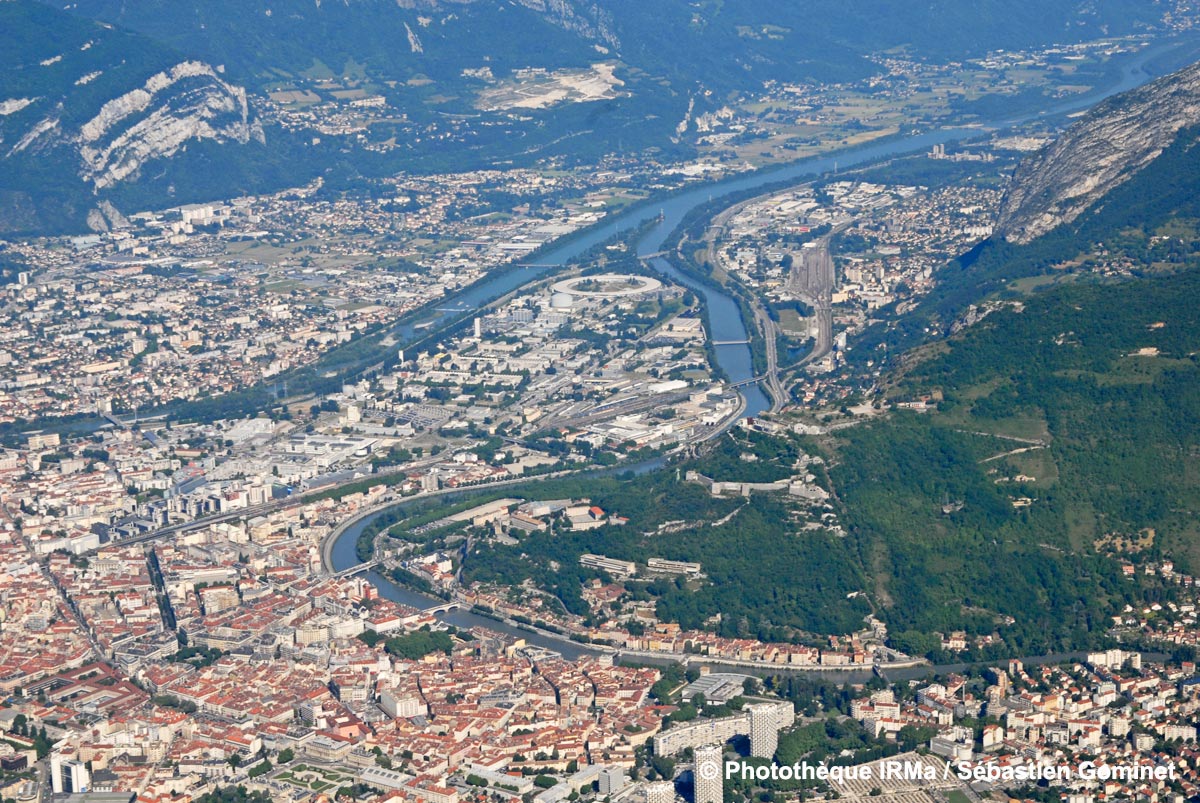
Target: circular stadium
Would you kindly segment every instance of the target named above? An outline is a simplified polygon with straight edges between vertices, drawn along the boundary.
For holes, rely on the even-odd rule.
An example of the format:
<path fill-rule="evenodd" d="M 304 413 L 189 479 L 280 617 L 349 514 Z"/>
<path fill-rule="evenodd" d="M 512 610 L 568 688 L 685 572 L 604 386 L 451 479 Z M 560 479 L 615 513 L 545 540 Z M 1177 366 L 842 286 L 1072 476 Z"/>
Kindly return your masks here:
<path fill-rule="evenodd" d="M 552 286 L 553 293 L 563 293 L 573 296 L 616 297 L 637 295 L 656 291 L 662 287 L 662 283 L 654 278 L 631 274 L 618 274 L 614 273 L 575 277 L 557 282 Z"/>

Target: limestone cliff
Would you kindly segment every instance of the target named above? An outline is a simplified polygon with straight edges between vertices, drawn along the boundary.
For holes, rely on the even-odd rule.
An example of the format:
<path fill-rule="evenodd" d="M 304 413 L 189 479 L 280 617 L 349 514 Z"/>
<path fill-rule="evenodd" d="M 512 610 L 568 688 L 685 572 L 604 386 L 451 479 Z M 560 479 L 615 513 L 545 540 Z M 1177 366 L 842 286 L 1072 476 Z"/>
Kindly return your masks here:
<path fill-rule="evenodd" d="M 96 116 L 80 127 L 76 141 L 81 162 L 80 175 L 100 191 L 135 174 L 144 165 L 152 160 L 172 156 L 190 140 L 210 139 L 247 144 L 252 137 L 263 140 L 262 130 L 252 118 L 244 89 L 224 82 L 208 64 L 186 61 L 151 77 L 143 87 L 135 89 L 105 103 Z"/>
<path fill-rule="evenodd" d="M 64 130 L 56 116 L 42 118 L 28 130 L 5 155 L 8 159 L 24 154 L 45 156 L 65 146 L 78 158 L 78 175 L 98 191 L 135 176 L 144 165 L 155 159 L 173 156 L 190 140 L 210 139 L 246 143 L 252 138 L 263 140 L 262 128 L 252 117 L 244 89 L 222 81 L 210 65 L 187 60 L 153 76 L 142 86 L 107 101 L 94 116 L 74 131 Z"/>
<path fill-rule="evenodd" d="M 1082 212 L 1155 159 L 1174 141 L 1181 129 L 1200 123 L 1200 62 L 1144 86 L 1113 97 L 1097 105 L 1049 145 L 1020 164 L 1002 202 L 995 233 L 1011 242 L 1026 243 L 1079 216 Z"/>

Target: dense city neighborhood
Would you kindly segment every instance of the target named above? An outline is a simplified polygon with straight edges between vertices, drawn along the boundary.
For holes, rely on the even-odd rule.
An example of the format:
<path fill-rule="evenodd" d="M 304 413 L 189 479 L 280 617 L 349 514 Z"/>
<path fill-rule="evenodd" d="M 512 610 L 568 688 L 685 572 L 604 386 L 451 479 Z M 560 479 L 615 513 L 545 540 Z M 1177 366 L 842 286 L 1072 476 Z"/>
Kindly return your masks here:
<path fill-rule="evenodd" d="M 83 231 L 0 241 L 0 803 L 162 803 L 392 801 L 416 803 L 1096 803 L 1186 803 L 1200 799 L 1200 630 L 1194 520 L 1194 417 L 1170 404 L 1146 409 L 1154 426 L 1096 434 L 1076 381 L 1108 412 L 1140 409 L 1148 388 L 1194 398 L 1188 311 L 1158 315 L 1163 296 L 1084 309 L 1118 282 L 1167 277 L 1199 251 L 1194 217 L 1047 250 L 1023 259 L 998 227 L 1024 160 L 1039 158 L 1105 77 L 1148 79 L 1154 35 L 1134 34 L 933 61 L 904 46 L 870 53 L 855 80 L 766 81 L 721 95 L 697 82 L 669 144 L 639 151 L 619 143 L 597 158 L 487 159 L 368 177 L 341 163 L 288 189 L 126 212 L 98 199 Z M 475 144 L 550 108 L 631 98 L 636 79 L 596 9 L 597 39 L 576 67 L 505 69 L 488 58 L 461 72 L 462 97 L 434 95 L 423 73 L 382 88 L 356 65 L 277 74 L 253 99 L 256 126 L 286 132 L 303 152 L 354 148 L 380 158 Z M 397 3 L 424 12 L 397 45 L 414 56 L 469 4 Z M 1154 4 L 1171 36 L 1192 31 L 1192 8 Z M 1139 486 L 1163 458 L 1183 467 L 1167 490 Z M 563 15 L 564 32 L 589 25 L 565 3 L 516 2 Z M 976 260 L 994 273 L 982 298 L 963 290 Z M 1044 313 L 1050 292 L 1075 292 L 1074 317 Z M 782 42 L 786 29 L 737 25 L 740 40 Z M 42 98 L 0 99 L 0 124 Z M 395 100 L 405 90 L 427 93 L 412 116 Z M 940 583 L 967 564 L 980 570 L 947 592 Z M 7 160 L 59 122 L 5 147 Z M 1134 445 L 1146 430 L 1159 438 L 1149 459 Z M 1059 104 L 1051 117 L 1029 111 L 1031 99 Z M 183 79 L 226 74 L 192 65 Z M 1099 183 L 1077 180 L 1068 201 Z M 133 114 L 109 103 L 102 118 Z"/>

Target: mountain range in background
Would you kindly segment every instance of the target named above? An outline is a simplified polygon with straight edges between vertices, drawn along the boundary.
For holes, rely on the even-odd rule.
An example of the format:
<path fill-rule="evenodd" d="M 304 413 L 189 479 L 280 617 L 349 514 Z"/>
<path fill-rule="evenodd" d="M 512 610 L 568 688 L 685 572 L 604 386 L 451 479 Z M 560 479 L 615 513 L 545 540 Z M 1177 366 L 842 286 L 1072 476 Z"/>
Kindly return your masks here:
<path fill-rule="evenodd" d="M 981 0 L 913 6 L 866 0 L 779 5 L 758 0 L 724 3 L 545 0 L 435 2 L 431 0 L 351 0 L 344 2 L 233 0 L 185 4 L 168 0 L 85 0 L 67 5 L 7 0 L 0 9 L 0 235 L 106 228 L 123 212 L 299 185 L 319 175 L 347 176 L 449 171 L 526 163 L 552 156 L 589 163 L 615 151 L 685 157 L 690 149 L 673 134 L 690 109 L 703 111 L 768 81 L 852 81 L 879 71 L 868 56 L 889 49 L 935 61 L 961 58 L 999 48 L 1019 48 L 1141 31 L 1161 19 L 1166 6 L 1123 0 L 1085 3 Z M 452 147 L 397 126 L 394 134 L 406 147 L 385 155 L 360 146 L 353 136 L 298 130 L 264 121 L 260 108 L 272 90 L 297 77 L 348 76 L 369 87 L 413 125 L 471 128 Z M 525 70 L 588 71 L 608 85 L 589 102 L 541 108 L 492 108 L 478 101 L 487 85 Z"/>
<path fill-rule="evenodd" d="M 0 3 L 0 61 L 4 61 L 0 111 L 0 232 L 76 229 L 82 224 L 101 230 L 121 221 L 114 201 L 126 187 L 140 183 L 153 190 L 162 203 L 170 204 L 173 178 L 197 169 L 196 161 L 183 158 L 189 152 L 216 145 L 232 166 L 221 186 L 233 190 L 246 175 L 238 166 L 238 155 L 248 149 L 263 151 L 267 139 L 243 88 L 222 78 L 219 69 L 142 36 L 99 23 L 75 18 L 42 5 L 18 1 Z"/>
<path fill-rule="evenodd" d="M 1196 455 L 1200 453 L 1200 346 L 1196 307 L 1200 204 L 1200 67 L 1193 66 L 1100 104 L 1018 168 L 1005 196 L 996 235 L 938 273 L 938 284 L 915 309 L 877 311 L 879 323 L 848 351 L 876 377 L 889 403 L 929 399 L 937 412 L 882 415 L 802 444 L 823 452 L 847 535 L 786 537 L 778 525 L 788 513 L 774 501 L 754 504 L 728 539 L 709 538 L 691 555 L 722 581 L 693 595 L 678 588 L 659 610 L 692 627 L 719 615 L 754 634 L 784 625 L 840 633 L 862 621 L 867 600 L 855 592 L 864 579 L 899 648 L 915 654 L 939 654 L 942 634 L 957 629 L 1007 640 L 982 658 L 1100 644 L 1109 624 L 1103 612 L 1139 603 L 1138 589 L 1123 578 L 1108 534 L 1161 533 L 1153 547 L 1200 572 Z M 556 153 L 601 154 L 619 136 L 632 147 L 687 150 L 670 135 L 691 99 L 724 97 L 771 80 L 845 80 L 867 74 L 871 49 L 903 46 L 942 58 L 1136 29 L 1161 8 L 1140 3 L 1042 6 L 1026 2 L 887 7 L 881 2 L 776 7 L 753 0 L 738 4 L 514 2 L 208 2 L 82 0 L 67 13 L 29 0 L 0 1 L 0 227 L 12 232 L 120 224 L 122 211 L 296 184 L 318 175 L 456 168 Z M 387 158 L 355 149 L 352 138 L 296 132 L 268 122 L 257 104 L 294 75 L 348 75 L 369 83 L 414 120 L 467 115 L 495 126 L 496 136 L 439 154 L 437 143 Z M 543 109 L 479 109 L 480 70 L 502 77 L 517 69 L 582 70 L 613 64 L 614 92 L 590 102 Z M 1096 280 L 1091 268 L 1102 260 L 1133 267 L 1139 281 Z M 943 334 L 946 341 L 880 368 L 874 361 Z M 620 511 L 639 503 L 606 499 L 607 479 L 594 488 L 597 504 Z M 668 471 L 657 475 L 664 506 L 680 503 Z M 741 444 L 729 446 L 728 465 L 747 466 Z M 594 132 L 556 147 L 564 131 Z M 772 546 L 746 561 L 746 543 Z M 701 542 L 710 527 L 679 535 Z"/>

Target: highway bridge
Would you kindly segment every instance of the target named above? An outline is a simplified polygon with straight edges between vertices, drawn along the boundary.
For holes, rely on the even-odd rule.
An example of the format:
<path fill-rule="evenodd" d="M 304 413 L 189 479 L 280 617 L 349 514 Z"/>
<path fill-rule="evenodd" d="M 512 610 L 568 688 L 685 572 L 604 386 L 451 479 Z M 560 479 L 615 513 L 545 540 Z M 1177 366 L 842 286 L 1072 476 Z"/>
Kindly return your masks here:
<path fill-rule="evenodd" d="M 714 346 L 737 345 L 749 344 L 751 342 L 749 338 L 736 340 L 713 340 L 709 342 Z"/>

